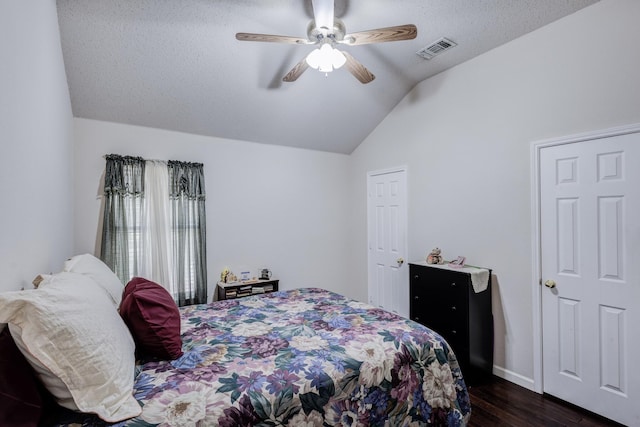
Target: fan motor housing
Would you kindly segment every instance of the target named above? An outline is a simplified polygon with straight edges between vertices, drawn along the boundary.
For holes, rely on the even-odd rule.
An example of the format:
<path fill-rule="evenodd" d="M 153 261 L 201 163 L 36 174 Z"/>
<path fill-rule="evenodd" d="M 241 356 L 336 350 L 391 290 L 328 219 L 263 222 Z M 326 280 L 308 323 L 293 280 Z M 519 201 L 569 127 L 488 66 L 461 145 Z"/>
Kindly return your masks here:
<path fill-rule="evenodd" d="M 307 28 L 307 34 L 310 41 L 315 43 L 320 42 L 324 39 L 327 38 L 331 39 L 335 41 L 342 41 L 346 33 L 345 25 L 340 19 L 334 18 L 333 28 L 329 29 L 325 27 L 320 28 L 316 26 L 315 20 L 311 20 Z"/>

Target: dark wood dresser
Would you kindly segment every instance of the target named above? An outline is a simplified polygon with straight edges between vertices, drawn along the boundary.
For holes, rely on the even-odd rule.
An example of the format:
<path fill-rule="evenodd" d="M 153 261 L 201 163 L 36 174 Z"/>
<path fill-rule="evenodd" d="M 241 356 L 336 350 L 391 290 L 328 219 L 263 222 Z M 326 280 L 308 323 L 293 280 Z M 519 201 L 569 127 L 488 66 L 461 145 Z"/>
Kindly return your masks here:
<path fill-rule="evenodd" d="M 490 269 L 487 289 L 476 293 L 472 285 L 471 273 L 450 267 L 442 266 L 434 266 L 424 263 L 410 263 L 410 318 L 426 326 L 440 334 L 451 346 L 459 362 L 466 383 L 470 385 L 482 383 L 491 377 L 493 362 L 493 321 L 491 301 L 491 271 Z"/>

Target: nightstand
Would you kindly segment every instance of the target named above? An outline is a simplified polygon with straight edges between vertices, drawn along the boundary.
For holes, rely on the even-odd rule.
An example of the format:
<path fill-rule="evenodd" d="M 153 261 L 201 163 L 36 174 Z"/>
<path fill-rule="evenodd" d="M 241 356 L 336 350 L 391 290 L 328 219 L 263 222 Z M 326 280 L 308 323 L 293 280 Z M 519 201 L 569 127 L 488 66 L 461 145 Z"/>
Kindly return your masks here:
<path fill-rule="evenodd" d="M 239 298 L 254 295 L 268 293 L 278 291 L 279 280 L 275 279 L 271 279 L 267 280 L 257 280 L 232 282 L 230 283 L 218 282 L 216 292 L 217 300 L 225 300 Z"/>

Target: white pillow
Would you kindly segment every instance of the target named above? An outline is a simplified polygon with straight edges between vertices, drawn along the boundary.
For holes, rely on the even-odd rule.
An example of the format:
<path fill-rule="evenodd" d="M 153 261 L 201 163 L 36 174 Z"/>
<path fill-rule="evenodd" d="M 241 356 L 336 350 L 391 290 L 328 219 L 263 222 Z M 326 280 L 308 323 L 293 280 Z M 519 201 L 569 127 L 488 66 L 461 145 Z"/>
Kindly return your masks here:
<path fill-rule="evenodd" d="M 63 272 L 48 277 L 45 286 L 38 289 L 0 293 L 0 322 L 9 323 L 13 337 L 48 389 L 60 403 L 68 407 L 75 405 L 82 412 L 95 413 L 105 421 L 116 422 L 139 415 L 142 410 L 133 395 L 135 361 L 134 354 L 135 347 L 131 334 L 102 288 L 89 277 L 82 274 Z M 69 404 L 69 394 L 74 402 Z"/>
<path fill-rule="evenodd" d="M 116 275 L 104 262 L 90 254 L 89 253 L 75 256 L 65 262 L 63 267 L 63 271 L 83 274 L 90 277 L 107 291 L 111 296 L 116 306 L 119 307 L 122 297 L 124 286 L 120 280 Z"/>

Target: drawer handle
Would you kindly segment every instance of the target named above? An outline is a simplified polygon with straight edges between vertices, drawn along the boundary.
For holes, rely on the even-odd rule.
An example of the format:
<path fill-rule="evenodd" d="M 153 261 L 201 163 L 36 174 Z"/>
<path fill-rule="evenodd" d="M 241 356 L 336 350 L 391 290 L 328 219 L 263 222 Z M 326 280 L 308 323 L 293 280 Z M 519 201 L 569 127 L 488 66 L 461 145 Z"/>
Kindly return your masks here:
<path fill-rule="evenodd" d="M 415 275 L 414 278 L 415 279 L 419 279 L 419 275 Z"/>
<path fill-rule="evenodd" d="M 456 311 L 457 310 L 456 306 L 452 306 L 451 309 L 452 311 Z"/>
<path fill-rule="evenodd" d="M 415 295 L 417 296 L 414 296 L 414 299 L 417 300 L 419 299 L 419 296 Z"/>
<path fill-rule="evenodd" d="M 455 330 L 453 330 L 451 331 L 453 335 L 457 334 L 457 331 Z"/>
<path fill-rule="evenodd" d="M 421 319 L 417 316 L 415 316 L 414 319 L 415 321 L 419 321 Z"/>
<path fill-rule="evenodd" d="M 452 282 L 451 285 L 451 287 L 456 287 L 456 283 L 454 282 Z"/>

